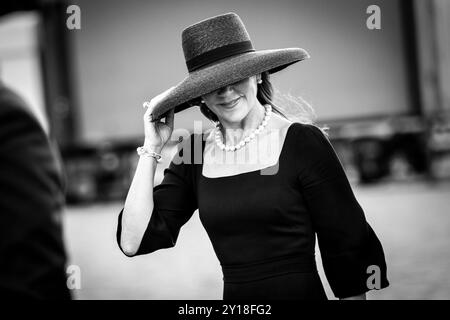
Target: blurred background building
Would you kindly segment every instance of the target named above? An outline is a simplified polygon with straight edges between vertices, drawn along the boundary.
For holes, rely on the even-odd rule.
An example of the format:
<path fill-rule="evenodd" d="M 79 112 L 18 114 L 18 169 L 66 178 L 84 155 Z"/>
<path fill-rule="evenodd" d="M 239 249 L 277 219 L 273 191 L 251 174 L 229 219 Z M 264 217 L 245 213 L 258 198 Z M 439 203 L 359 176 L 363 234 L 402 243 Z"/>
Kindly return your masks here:
<path fill-rule="evenodd" d="M 450 39 L 450 2 L 446 0 L 339 0 L 281 0 L 277 1 L 255 0 L 206 1 L 196 0 L 158 2 L 154 1 L 80 0 L 69 2 L 36 0 L 2 3 L 0 22 L 0 79 L 25 97 L 48 134 L 58 142 L 64 161 L 67 180 L 67 239 L 75 263 L 86 264 L 84 282 L 89 289 L 80 290 L 79 298 L 220 298 L 220 275 L 205 233 L 199 229 L 197 220 L 186 225 L 186 236 L 172 253 L 158 253 L 135 262 L 116 257 L 98 264 L 88 262 L 99 258 L 92 242 L 108 240 L 102 250 L 117 251 L 112 235 L 115 219 L 129 187 L 137 160 L 136 147 L 143 143 L 142 103 L 183 79 L 187 74 L 181 44 L 181 29 L 207 17 L 232 11 L 240 15 L 246 25 L 256 48 L 303 47 L 309 51 L 311 58 L 275 75 L 272 80 L 281 93 L 300 96 L 315 109 L 317 124 L 329 126 L 331 140 L 370 218 L 379 223 L 389 249 L 390 241 L 405 240 L 404 246 L 398 247 L 402 254 L 415 244 L 388 227 L 392 222 L 404 223 L 397 214 L 407 219 L 411 204 L 417 209 L 440 213 L 426 222 L 438 224 L 440 229 L 449 226 L 449 218 L 444 215 L 450 204 L 444 194 L 450 189 L 446 182 L 450 176 Z M 183 262 L 188 270 L 192 257 L 182 251 L 188 244 L 206 242 L 192 255 L 202 258 L 210 267 L 196 266 L 202 273 L 179 285 L 192 291 L 177 291 L 168 273 L 160 290 L 151 291 L 151 284 L 126 283 L 130 272 L 145 278 L 151 261 L 153 266 L 178 259 L 178 280 L 184 278 Z M 190 108 L 176 115 L 174 127 L 194 131 L 194 121 L 201 121 L 203 129 L 213 127 L 197 108 Z M 404 294 L 415 285 L 396 287 L 395 279 L 400 279 L 406 270 L 396 270 L 394 265 L 393 291 L 378 294 L 380 298 L 405 298 L 418 296 Z M 365 23 L 370 14 L 365 11 L 371 5 L 378 5 L 381 11 L 381 29 L 370 30 Z M 80 8 L 80 30 L 67 28 L 68 6 L 74 4 Z M 177 142 L 176 136 L 165 149 L 165 160 L 158 168 L 156 182 L 161 181 L 163 170 L 169 163 Z M 423 298 L 450 298 L 450 290 L 424 291 Z M 393 260 L 403 255 L 392 253 Z M 416 278 L 417 283 L 430 283 Z M 440 262 L 450 267 L 450 261 Z M 116 270 L 116 262 L 122 266 Z"/>

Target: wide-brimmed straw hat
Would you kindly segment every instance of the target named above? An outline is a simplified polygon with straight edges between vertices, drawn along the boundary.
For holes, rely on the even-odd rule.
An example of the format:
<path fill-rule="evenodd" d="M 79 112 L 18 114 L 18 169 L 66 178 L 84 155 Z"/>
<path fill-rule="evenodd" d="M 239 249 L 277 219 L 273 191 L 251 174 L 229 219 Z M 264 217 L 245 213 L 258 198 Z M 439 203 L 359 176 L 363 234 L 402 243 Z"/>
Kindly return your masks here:
<path fill-rule="evenodd" d="M 309 58 L 307 51 L 300 48 L 288 48 L 256 51 L 253 46 L 249 35 L 240 17 L 234 13 L 227 13 L 203 20 L 184 29 L 182 33 L 182 45 L 188 71 L 188 76 L 169 91 L 167 95 L 155 105 L 152 114 L 153 121 L 157 120 L 174 107 L 176 113 L 192 106 L 189 102 L 201 96 L 225 86 L 266 71 L 273 73 L 277 72 L 296 62 Z"/>

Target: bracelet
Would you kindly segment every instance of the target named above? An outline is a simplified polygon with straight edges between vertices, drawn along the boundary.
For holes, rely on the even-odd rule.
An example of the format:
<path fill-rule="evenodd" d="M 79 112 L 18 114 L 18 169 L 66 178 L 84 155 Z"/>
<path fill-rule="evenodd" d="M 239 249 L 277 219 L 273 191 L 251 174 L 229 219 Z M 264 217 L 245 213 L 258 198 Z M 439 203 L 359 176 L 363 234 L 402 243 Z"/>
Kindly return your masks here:
<path fill-rule="evenodd" d="M 162 155 L 155 152 L 147 149 L 143 146 L 137 148 L 137 154 L 140 156 L 144 156 L 151 157 L 155 158 L 157 162 L 161 162 Z"/>

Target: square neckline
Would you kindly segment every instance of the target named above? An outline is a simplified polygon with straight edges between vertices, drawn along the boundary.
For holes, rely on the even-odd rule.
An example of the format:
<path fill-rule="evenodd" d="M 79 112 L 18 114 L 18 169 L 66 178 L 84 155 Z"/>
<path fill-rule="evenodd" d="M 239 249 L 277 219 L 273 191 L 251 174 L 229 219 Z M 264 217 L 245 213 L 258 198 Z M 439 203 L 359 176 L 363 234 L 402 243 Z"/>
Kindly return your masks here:
<path fill-rule="evenodd" d="M 240 173 L 227 176 L 212 177 L 208 177 L 203 175 L 204 154 L 204 148 L 203 146 L 202 160 L 201 173 L 200 173 L 202 178 L 207 179 L 215 180 L 220 179 L 225 179 L 230 178 L 237 177 L 249 174 L 253 174 L 257 172 L 273 167 L 273 165 L 259 169 Z M 286 146 L 288 137 L 292 127 L 298 122 L 293 122 L 288 126 L 287 130 L 284 141 L 283 140 L 283 145 L 280 152 L 277 163 L 279 164 L 280 159 L 284 153 L 285 151 Z"/>

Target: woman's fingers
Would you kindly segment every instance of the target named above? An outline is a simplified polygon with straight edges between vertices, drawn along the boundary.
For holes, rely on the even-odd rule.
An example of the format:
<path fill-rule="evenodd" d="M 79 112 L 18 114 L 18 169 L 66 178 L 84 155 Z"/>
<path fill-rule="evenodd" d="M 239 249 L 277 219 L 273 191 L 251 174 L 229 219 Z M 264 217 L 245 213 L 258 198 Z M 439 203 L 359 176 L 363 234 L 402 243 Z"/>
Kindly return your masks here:
<path fill-rule="evenodd" d="M 147 121 L 151 122 L 152 121 L 151 114 L 152 114 L 153 108 L 150 107 L 150 104 L 147 100 L 145 103 L 144 101 L 143 107 L 146 108 L 147 106 L 147 109 L 144 114 L 144 120 Z"/>
<path fill-rule="evenodd" d="M 149 103 L 149 107 L 153 108 L 152 109 L 172 91 L 174 87 L 170 87 L 170 88 L 159 94 L 153 98 L 151 100 Z"/>
<path fill-rule="evenodd" d="M 173 108 L 167 112 L 166 115 L 165 123 L 171 128 L 173 128 L 174 124 L 174 108 Z"/>
<path fill-rule="evenodd" d="M 143 108 L 147 108 L 146 114 L 148 111 L 149 115 L 147 116 L 149 120 L 153 122 L 161 119 L 161 117 L 158 119 L 153 119 L 151 115 L 156 106 L 161 101 L 176 87 L 174 86 L 173 86 L 153 98 L 149 101 L 145 101 L 143 104 Z"/>

